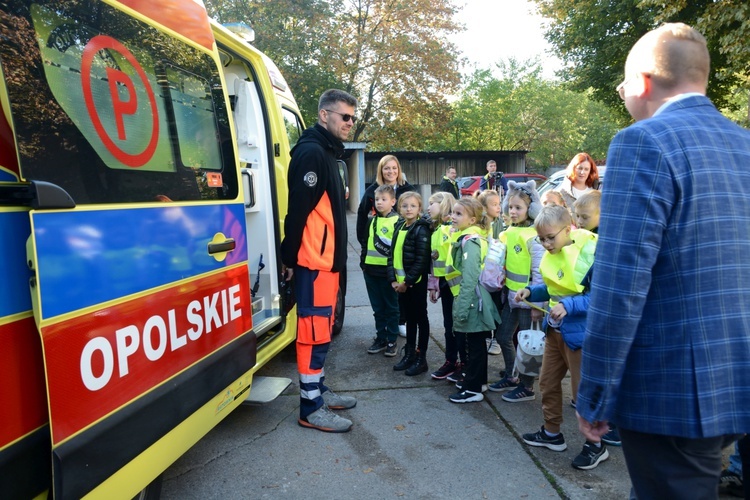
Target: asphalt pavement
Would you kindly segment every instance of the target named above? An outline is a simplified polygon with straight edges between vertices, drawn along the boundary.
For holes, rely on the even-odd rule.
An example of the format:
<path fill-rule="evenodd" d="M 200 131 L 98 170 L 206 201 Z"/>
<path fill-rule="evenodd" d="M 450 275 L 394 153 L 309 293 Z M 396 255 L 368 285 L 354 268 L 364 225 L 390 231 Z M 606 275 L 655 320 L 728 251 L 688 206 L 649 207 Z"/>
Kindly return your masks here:
<path fill-rule="evenodd" d="M 630 484 L 621 448 L 609 447 L 610 458 L 591 471 L 574 470 L 570 463 L 581 450 L 584 440 L 577 430 L 575 410 L 566 403 L 570 401 L 569 378 L 564 381 L 565 400 L 563 433 L 569 448 L 563 453 L 524 445 L 520 435 L 538 430 L 542 424 L 541 395 L 536 384 L 537 400 L 512 404 L 501 400 L 501 393 L 486 392 L 483 403 L 453 404 L 447 399 L 456 389 L 446 381 L 433 381 L 428 374 L 444 363 L 442 315 L 439 304 L 429 306 L 431 339 L 427 354 L 430 371 L 411 378 L 391 368 L 399 359 L 365 353 L 374 336 L 373 318 L 359 265 L 359 247 L 354 234 L 356 216 L 349 213 L 349 250 L 346 316 L 343 331 L 333 340 L 326 364 L 326 383 L 337 392 L 358 397 L 357 407 L 340 413 L 355 422 L 350 433 L 330 434 L 297 426 L 299 392 L 293 344 L 261 370 L 261 375 L 290 377 L 294 382 L 278 399 L 263 406 L 241 406 L 164 473 L 162 497 L 167 499 L 250 498 L 295 499 L 351 498 L 364 499 L 397 498 L 420 499 L 555 499 L 628 499 Z M 489 356 L 490 382 L 497 380 L 503 365 L 502 356 Z M 399 348 L 406 339 L 399 338 Z"/>

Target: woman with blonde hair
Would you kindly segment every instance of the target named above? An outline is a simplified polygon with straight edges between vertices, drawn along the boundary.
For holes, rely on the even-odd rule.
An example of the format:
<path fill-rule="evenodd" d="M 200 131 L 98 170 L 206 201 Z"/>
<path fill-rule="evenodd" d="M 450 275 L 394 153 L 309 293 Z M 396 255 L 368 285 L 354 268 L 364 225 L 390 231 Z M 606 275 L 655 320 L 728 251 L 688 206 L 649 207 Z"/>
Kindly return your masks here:
<path fill-rule="evenodd" d="M 375 190 L 382 185 L 389 185 L 393 187 L 396 193 L 397 204 L 399 198 L 403 193 L 412 191 L 417 192 L 416 188 L 407 182 L 399 161 L 397 157 L 393 155 L 385 155 L 380 160 L 377 167 L 376 180 L 366 189 L 359 206 L 357 214 L 356 231 L 357 238 L 362 248 L 366 248 L 368 236 L 367 231 L 370 226 L 370 221 L 371 217 L 376 215 L 374 199 L 375 197 Z M 400 311 L 399 326 L 399 335 L 406 338 L 406 328 L 405 324 L 406 320 L 404 311 Z"/>

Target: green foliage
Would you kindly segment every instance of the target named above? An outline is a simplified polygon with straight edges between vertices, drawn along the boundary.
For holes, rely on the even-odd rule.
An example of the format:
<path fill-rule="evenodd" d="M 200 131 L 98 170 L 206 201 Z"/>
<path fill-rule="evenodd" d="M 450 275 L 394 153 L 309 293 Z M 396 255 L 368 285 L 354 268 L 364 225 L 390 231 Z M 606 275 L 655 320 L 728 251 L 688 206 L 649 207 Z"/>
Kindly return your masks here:
<path fill-rule="evenodd" d="M 205 2 L 210 12 L 223 22 L 244 21 L 256 30 L 256 46 L 274 60 L 290 85 L 308 124 L 317 122 L 317 99 L 324 90 L 334 87 L 349 91 L 359 98 L 357 122 L 352 140 L 368 140 L 367 128 L 375 123 L 380 129 L 396 123 L 417 132 L 423 124 L 432 123 L 445 107 L 445 96 L 454 93 L 459 83 L 457 48 L 448 40 L 461 28 L 453 21 L 455 10 L 450 0 L 401 0 L 397 2 L 386 0 L 261 0 L 249 1 L 212 0 Z"/>
<path fill-rule="evenodd" d="M 449 138 L 440 149 L 461 150 L 528 150 L 527 163 L 531 169 L 542 169 L 550 165 L 566 163 L 574 154 L 586 150 L 596 159 L 604 159 L 609 143 L 616 132 L 625 124 L 604 105 L 594 100 L 591 91 L 577 92 L 560 83 L 543 80 L 541 76 L 541 65 L 535 61 L 523 63 L 512 59 L 497 65 L 502 76 L 496 79 L 490 70 L 479 70 L 470 76 L 458 100 L 454 104 Z"/>
<path fill-rule="evenodd" d="M 567 66 L 560 75 L 580 91 L 592 87 L 594 98 L 608 104 L 615 113 L 625 114 L 614 88 L 622 80 L 625 61 L 629 50 L 640 37 L 663 22 L 685 22 L 702 31 L 707 38 L 713 71 L 707 94 L 719 108 L 735 109 L 731 95 L 737 86 L 748 88 L 748 69 L 750 61 L 750 7 L 746 0 L 675 0 L 667 3 L 662 0 L 534 0 L 540 12 L 550 23 L 545 35 Z"/>

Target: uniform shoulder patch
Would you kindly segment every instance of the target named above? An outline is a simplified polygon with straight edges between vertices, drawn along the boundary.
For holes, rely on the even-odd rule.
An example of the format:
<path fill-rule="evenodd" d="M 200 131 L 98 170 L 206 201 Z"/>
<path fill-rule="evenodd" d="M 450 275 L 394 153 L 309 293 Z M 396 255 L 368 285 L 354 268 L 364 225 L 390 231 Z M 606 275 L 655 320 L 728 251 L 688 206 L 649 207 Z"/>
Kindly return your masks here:
<path fill-rule="evenodd" d="M 317 184 L 318 180 L 317 174 L 311 171 L 306 174 L 305 174 L 303 179 L 305 184 L 309 187 L 313 187 Z"/>

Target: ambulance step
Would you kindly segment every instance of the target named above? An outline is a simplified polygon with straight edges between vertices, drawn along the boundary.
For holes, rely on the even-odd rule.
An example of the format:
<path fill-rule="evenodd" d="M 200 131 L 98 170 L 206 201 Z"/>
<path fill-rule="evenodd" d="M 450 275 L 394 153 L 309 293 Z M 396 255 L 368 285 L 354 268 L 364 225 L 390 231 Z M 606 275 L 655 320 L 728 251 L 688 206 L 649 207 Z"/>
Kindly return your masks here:
<path fill-rule="evenodd" d="M 253 378 L 251 389 L 249 394 L 243 403 L 244 404 L 261 405 L 273 401 L 291 384 L 292 380 L 288 378 L 278 377 L 273 377 L 257 376 Z"/>

